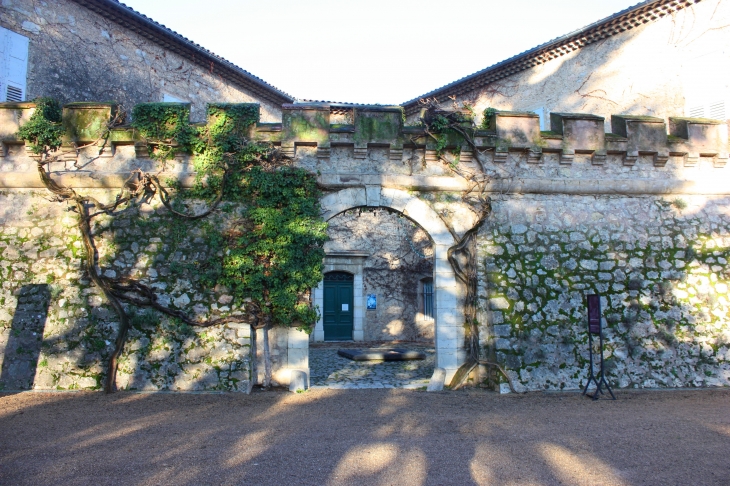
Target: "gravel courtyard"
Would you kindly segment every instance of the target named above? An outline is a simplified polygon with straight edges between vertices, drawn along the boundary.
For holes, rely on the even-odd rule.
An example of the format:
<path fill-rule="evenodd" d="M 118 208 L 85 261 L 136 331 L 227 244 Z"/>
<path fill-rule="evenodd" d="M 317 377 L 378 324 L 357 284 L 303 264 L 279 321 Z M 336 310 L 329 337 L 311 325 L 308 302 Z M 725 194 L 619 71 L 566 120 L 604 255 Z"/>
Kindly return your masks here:
<path fill-rule="evenodd" d="M 618 401 L 592 401 L 577 394 L 500 395 L 476 390 L 436 393 L 397 389 L 346 390 L 320 389 L 297 394 L 280 391 L 258 392 L 251 394 L 118 393 L 108 396 L 101 393 L 36 393 L 0 394 L 0 485 L 100 485 L 297 484 L 529 485 L 587 484 L 644 485 L 730 485 L 730 390 L 617 392 Z"/>

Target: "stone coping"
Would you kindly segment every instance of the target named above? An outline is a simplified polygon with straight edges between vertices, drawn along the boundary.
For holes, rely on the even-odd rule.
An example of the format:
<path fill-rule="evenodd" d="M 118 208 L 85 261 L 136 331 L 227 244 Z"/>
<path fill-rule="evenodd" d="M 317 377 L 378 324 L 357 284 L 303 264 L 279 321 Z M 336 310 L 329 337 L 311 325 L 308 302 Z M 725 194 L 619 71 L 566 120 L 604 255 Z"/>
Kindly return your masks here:
<path fill-rule="evenodd" d="M 580 195 L 730 195 L 730 186 L 721 177 L 700 181 L 657 179 L 587 179 L 517 178 L 513 180 L 495 180 L 487 184 L 487 192 L 503 194 L 555 194 Z M 343 174 L 323 174 L 318 177 L 318 182 L 327 189 L 335 190 L 366 185 L 378 186 L 384 188 L 424 191 L 459 191 L 468 190 L 469 186 L 465 180 L 456 177 L 361 174 L 347 176 Z M 129 172 L 109 173 L 90 173 L 66 172 L 52 174 L 52 179 L 62 185 L 79 189 L 119 189 L 129 176 Z M 44 189 L 36 171 L 32 172 L 10 172 L 0 173 L 0 189 Z M 189 187 L 194 183 L 195 175 L 190 173 L 179 174 L 171 173 L 161 173 L 157 176 L 162 180 L 169 178 L 177 178 L 183 187 Z"/>

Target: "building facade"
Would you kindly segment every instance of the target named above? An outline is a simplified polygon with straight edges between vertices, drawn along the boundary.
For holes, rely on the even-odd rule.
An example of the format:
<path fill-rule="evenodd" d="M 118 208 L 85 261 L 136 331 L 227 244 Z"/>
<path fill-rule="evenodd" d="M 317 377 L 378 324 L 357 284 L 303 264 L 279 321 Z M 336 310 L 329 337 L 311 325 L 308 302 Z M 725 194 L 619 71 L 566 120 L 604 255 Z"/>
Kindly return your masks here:
<path fill-rule="evenodd" d="M 730 60 L 730 37 L 727 32 L 730 21 L 730 5 L 721 0 L 647 1 L 572 33 L 539 46 L 407 102 L 403 105 L 410 120 L 418 115 L 418 99 L 435 98 L 446 103 L 452 96 L 458 103 L 467 102 L 479 115 L 488 107 L 509 111 L 531 111 L 539 115 L 541 130 L 550 131 L 550 112 L 568 112 L 589 113 L 604 117 L 607 122 L 605 131 L 611 133 L 610 114 L 643 114 L 662 118 L 687 116 L 726 120 L 730 118 L 730 90 L 725 72 Z"/>
<path fill-rule="evenodd" d="M 452 163 L 469 173 L 483 172 L 493 209 L 477 235 L 480 351 L 484 360 L 500 364 L 515 390 L 578 389 L 587 377 L 588 342 L 585 295 L 601 295 L 608 380 L 619 387 L 727 386 L 730 382 L 730 331 L 727 263 L 730 242 L 727 116 L 713 108 L 723 96 L 726 77 L 689 68 L 694 59 L 726 52 L 728 7 L 720 1 L 650 1 L 423 96 L 446 102 L 451 95 L 479 113 L 489 106 L 498 110 L 470 142 L 455 136 L 442 151 L 415 120 L 420 107 L 416 100 L 397 107 L 275 101 L 278 90 L 250 80 L 254 87 L 216 72 L 222 59 L 211 70 L 129 27 L 134 21 L 115 18 L 128 10 L 111 1 L 62 1 L 51 6 L 8 0 L 0 20 L 6 32 L 5 54 L 21 62 L 23 38 L 27 39 L 28 73 L 24 96 L 51 95 L 67 101 L 88 100 L 119 94 L 124 105 L 173 98 L 192 102 L 192 122 L 199 121 L 206 101 L 258 101 L 262 118 L 250 136 L 276 145 L 299 166 L 318 174 L 325 220 L 330 222 L 323 281 L 311 294 L 322 315 L 310 337 L 296 330 L 278 329 L 271 333 L 276 382 L 285 384 L 292 369 L 308 370 L 308 342 L 326 340 L 433 341 L 438 363 L 450 380 L 466 360 L 465 291 L 448 259 L 449 249 L 479 221 L 478 212 L 464 195 L 472 185 Z M 81 243 L 72 217 L 43 193 L 31 153 L 14 135 L 35 107 L 32 103 L 0 104 L 0 237 L 2 378 L 4 388 L 99 388 L 116 329 L 114 314 L 81 270 Z M 250 380 L 250 328 L 232 324 L 197 332 L 141 313 L 120 363 L 119 388 L 245 390 Z M 238 312 L 223 288 L 197 290 L 193 280 L 174 276 L 175 263 L 196 259 L 195 233 L 174 244 L 161 237 L 137 233 L 123 220 L 111 221 L 99 249 L 107 272 L 138 277 L 158 290 L 164 302 L 194 315 L 220 316 Z M 183 154 L 159 168 L 134 133 L 121 126 L 101 154 L 94 145 L 69 155 L 54 168 L 54 179 L 109 201 L 131 169 L 163 170 L 161 176 L 191 181 L 193 164 Z M 148 76 L 137 91 L 124 91 L 126 77 L 103 79 L 91 88 L 41 57 L 60 56 L 49 39 L 75 32 L 90 40 L 97 55 L 134 62 L 126 76 Z M 67 120 L 95 119 L 102 128 L 113 114 L 111 104 L 67 104 Z M 78 142 L 97 143 L 93 129 L 76 129 Z M 135 20 L 160 35 L 174 35 L 147 19 Z M 150 218 L 162 217 L 163 209 L 153 205 L 145 209 Z M 18 67 L 5 84 L 18 85 Z M 657 55 L 642 63 L 651 47 Z M 179 66 L 189 73 L 176 78 Z M 195 47 L 178 38 L 179 46 Z"/>
<path fill-rule="evenodd" d="M 117 2 L 110 0 L 61 0 L 50 2 L 27 0 L 6 0 L 0 10 L 0 30 L 4 59 L 0 90 L 0 101 L 26 101 L 41 96 L 54 97 L 63 103 L 89 101 L 93 102 L 116 101 L 129 111 L 137 103 L 171 101 L 191 103 L 193 120 L 203 121 L 206 103 L 219 102 L 260 103 L 263 122 L 281 120 L 280 104 L 292 102 L 292 97 L 174 32 Z"/>

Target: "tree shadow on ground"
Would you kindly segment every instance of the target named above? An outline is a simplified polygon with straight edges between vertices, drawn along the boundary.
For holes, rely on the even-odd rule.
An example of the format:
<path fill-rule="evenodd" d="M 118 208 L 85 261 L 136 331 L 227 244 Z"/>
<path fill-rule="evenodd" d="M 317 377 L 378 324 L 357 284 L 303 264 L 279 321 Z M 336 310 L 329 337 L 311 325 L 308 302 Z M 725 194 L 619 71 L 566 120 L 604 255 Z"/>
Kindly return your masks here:
<path fill-rule="evenodd" d="M 0 464 L 4 480 L 13 484 L 119 484 L 395 484 L 620 484 L 667 483 L 722 484 L 730 479 L 723 452 L 730 446 L 728 391 L 645 393 L 620 392 L 619 402 L 591 401 L 576 394 L 505 396 L 473 391 L 431 394 L 392 390 L 326 391 L 297 394 L 274 392 L 252 394 L 98 394 L 24 394 L 0 397 L 0 426 L 4 432 L 0 442 Z"/>

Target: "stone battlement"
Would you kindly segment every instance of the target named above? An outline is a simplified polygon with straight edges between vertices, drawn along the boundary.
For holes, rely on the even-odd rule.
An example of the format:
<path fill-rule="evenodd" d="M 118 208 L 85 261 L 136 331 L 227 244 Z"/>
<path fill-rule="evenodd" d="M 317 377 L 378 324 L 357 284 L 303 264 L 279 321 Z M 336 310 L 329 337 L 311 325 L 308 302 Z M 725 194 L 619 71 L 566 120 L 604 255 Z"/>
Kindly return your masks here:
<path fill-rule="evenodd" d="M 485 161 L 496 170 L 510 173 L 495 178 L 494 191 L 508 190 L 504 181 L 509 178 L 509 190 L 515 192 L 613 193 L 624 190 L 636 193 L 726 193 L 725 171 L 708 177 L 707 170 L 725 168 L 728 158 L 728 128 L 722 121 L 696 118 L 669 118 L 668 126 L 664 119 L 649 116 L 615 115 L 611 117 L 612 133 L 604 133 L 604 117 L 578 113 L 551 113 L 551 131 L 539 131 L 539 117 L 533 112 L 501 112 L 494 113 L 488 130 L 475 130 L 473 140 Z M 250 131 L 250 138 L 271 142 L 296 159 L 298 164 L 320 172 L 322 182 L 334 186 L 373 184 L 429 190 L 459 190 L 465 187 L 447 168 L 440 169 L 435 141 L 419 126 L 405 126 L 402 107 L 313 103 L 283 104 L 282 123 L 257 123 Z M 147 145 L 130 126 L 113 127 L 105 140 L 100 140 L 117 107 L 112 103 L 72 103 L 63 107 L 63 121 L 66 131 L 65 143 L 61 150 L 67 163 L 84 156 L 71 145 L 96 144 L 93 162 L 84 173 L 72 175 L 81 185 L 79 177 L 90 177 L 96 181 L 91 186 L 119 185 L 121 173 L 149 158 Z M 22 175 L 29 168 L 22 162 L 32 156 L 16 137 L 17 129 L 29 119 L 36 106 L 32 103 L 0 103 L 0 187 L 35 187 L 34 179 Z M 459 156 L 460 163 L 468 167 L 473 161 L 473 148 L 461 136 L 451 134 L 446 150 Z M 182 155 L 172 173 L 185 181 L 189 179 L 190 167 Z M 68 178 L 78 169 L 66 166 L 53 169 Z"/>

